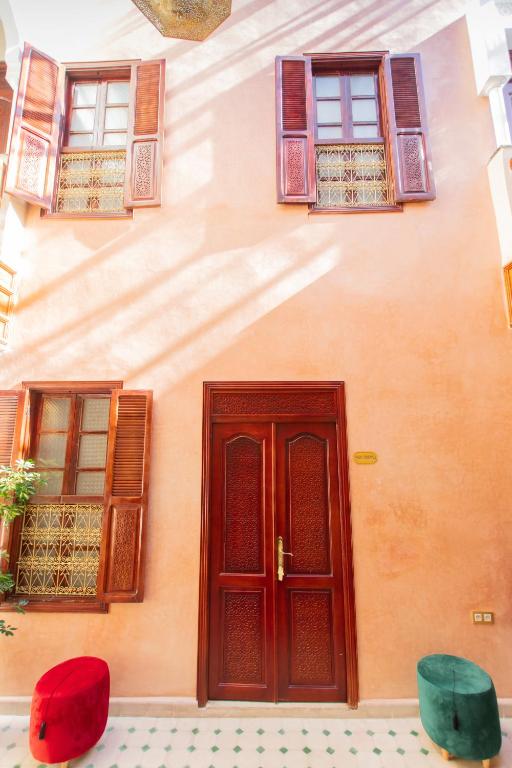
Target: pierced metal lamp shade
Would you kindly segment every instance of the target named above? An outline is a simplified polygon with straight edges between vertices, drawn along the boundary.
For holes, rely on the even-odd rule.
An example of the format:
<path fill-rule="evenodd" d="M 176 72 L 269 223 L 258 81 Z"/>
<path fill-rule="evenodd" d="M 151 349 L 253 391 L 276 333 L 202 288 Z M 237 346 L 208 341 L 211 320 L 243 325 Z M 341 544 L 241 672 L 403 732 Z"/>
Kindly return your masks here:
<path fill-rule="evenodd" d="M 156 27 L 164 36 L 199 41 L 203 40 L 231 15 L 231 0 L 132 0 L 140 10 Z"/>

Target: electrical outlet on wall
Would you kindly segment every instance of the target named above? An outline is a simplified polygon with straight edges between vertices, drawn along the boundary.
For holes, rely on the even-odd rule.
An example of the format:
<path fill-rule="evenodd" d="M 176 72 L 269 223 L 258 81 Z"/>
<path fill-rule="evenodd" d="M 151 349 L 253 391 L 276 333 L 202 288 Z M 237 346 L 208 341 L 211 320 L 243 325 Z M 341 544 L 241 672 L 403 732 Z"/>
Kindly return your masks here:
<path fill-rule="evenodd" d="M 493 624 L 494 622 L 494 613 L 489 611 L 472 611 L 472 620 L 474 624 L 480 623 Z"/>

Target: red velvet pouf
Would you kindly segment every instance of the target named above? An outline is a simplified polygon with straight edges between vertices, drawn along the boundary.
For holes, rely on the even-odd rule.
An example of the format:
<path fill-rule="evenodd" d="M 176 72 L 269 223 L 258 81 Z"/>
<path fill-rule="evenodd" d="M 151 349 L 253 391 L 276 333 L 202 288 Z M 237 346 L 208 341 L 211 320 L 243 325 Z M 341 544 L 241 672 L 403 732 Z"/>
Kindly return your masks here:
<path fill-rule="evenodd" d="M 108 714 L 110 682 L 108 665 L 103 660 L 93 657 L 78 657 L 64 662 L 54 667 L 44 674 L 36 684 L 32 700 L 30 724 L 30 747 L 33 757 L 41 763 L 62 763 L 81 755 L 95 745 L 101 737 L 106 725 Z"/>

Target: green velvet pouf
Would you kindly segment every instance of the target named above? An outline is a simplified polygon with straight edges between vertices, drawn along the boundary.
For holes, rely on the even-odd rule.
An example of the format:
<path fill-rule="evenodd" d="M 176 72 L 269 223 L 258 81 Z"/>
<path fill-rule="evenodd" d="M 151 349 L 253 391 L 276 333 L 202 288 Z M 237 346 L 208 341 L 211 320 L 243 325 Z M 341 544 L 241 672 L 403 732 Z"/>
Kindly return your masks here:
<path fill-rule="evenodd" d="M 492 680 L 484 670 L 472 662 L 460 657 L 435 653 L 418 661 L 417 672 L 419 693 L 420 715 L 423 726 L 433 742 L 453 755 L 465 759 L 483 760 L 495 756 L 501 748 L 501 731 L 496 694 Z"/>

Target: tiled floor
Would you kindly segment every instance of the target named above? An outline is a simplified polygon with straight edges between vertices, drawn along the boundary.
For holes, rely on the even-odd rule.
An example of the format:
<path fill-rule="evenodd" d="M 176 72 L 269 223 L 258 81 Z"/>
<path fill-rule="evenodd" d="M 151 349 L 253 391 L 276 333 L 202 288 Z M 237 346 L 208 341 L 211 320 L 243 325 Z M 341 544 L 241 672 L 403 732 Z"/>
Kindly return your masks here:
<path fill-rule="evenodd" d="M 442 768 L 447 765 L 422 730 L 419 720 L 406 718 L 390 720 L 377 719 L 225 718 L 133 718 L 119 717 L 110 719 L 105 733 L 98 745 L 71 765 L 75 768 L 343 768 Z M 28 717 L 2 717 L 0 721 L 0 768 L 35 768 L 39 764 L 30 757 L 28 749 Z M 512 719 L 502 720 L 503 746 L 500 755 L 492 761 L 491 766 L 512 768 Z M 464 766 L 475 768 L 479 763 L 454 760 L 449 763 L 452 768 Z"/>

